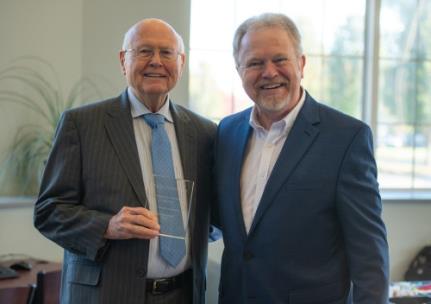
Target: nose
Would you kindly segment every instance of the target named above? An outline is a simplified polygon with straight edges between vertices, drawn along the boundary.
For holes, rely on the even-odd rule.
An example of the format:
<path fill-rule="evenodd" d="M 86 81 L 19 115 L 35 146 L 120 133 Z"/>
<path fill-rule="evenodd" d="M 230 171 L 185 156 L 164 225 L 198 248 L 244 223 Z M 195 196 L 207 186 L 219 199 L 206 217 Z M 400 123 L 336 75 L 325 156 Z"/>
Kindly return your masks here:
<path fill-rule="evenodd" d="M 276 75 L 277 77 L 278 71 L 276 65 L 271 61 L 266 61 L 268 62 L 265 62 L 262 72 L 262 77 L 267 78 L 274 78 Z"/>
<path fill-rule="evenodd" d="M 161 56 L 160 58 L 160 53 L 158 51 L 154 51 L 154 52 L 151 58 L 150 57 L 150 62 L 149 62 L 151 66 L 160 66 L 162 65 Z"/>

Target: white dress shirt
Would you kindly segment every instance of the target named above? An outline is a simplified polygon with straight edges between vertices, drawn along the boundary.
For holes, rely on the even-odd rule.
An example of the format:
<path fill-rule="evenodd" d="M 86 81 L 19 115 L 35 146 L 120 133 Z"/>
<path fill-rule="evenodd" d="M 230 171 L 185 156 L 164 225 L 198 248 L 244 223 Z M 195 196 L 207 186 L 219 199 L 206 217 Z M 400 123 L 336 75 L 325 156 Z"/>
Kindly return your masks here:
<path fill-rule="evenodd" d="M 139 101 L 130 88 L 127 89 L 128 95 L 131 105 L 131 112 L 133 119 L 134 132 L 139 155 L 141 169 L 144 181 L 145 191 L 150 210 L 157 214 L 157 206 L 155 190 L 151 154 L 151 142 L 152 130 L 144 120 L 142 116 L 145 114 L 152 113 L 144 104 Z M 159 278 L 164 278 L 174 276 L 186 270 L 190 267 L 191 263 L 189 247 L 189 237 L 187 229 L 186 232 L 186 254 L 182 261 L 174 268 L 164 261 L 159 252 L 159 238 L 157 237 L 150 240 L 148 266 L 147 277 L 152 279 Z M 183 173 L 178 145 L 172 116 L 169 110 L 169 97 L 158 113 L 165 117 L 165 122 L 164 126 L 170 141 L 175 175 L 177 179 L 183 179 Z M 184 220 L 187 220 L 186 212 L 187 208 L 186 198 L 180 194 L 183 191 L 179 191 L 179 197 Z"/>
<path fill-rule="evenodd" d="M 305 93 L 303 89 L 300 100 L 296 106 L 282 119 L 272 124 L 268 131 L 257 121 L 255 105 L 253 108 L 250 117 L 250 124 L 253 130 L 248 143 L 241 175 L 240 185 L 241 189 L 241 202 L 242 212 L 247 233 L 249 232 L 255 213 L 257 209 L 266 185 L 268 179 L 278 158 L 284 144 L 298 114 L 303 105 L 305 98 Z"/>

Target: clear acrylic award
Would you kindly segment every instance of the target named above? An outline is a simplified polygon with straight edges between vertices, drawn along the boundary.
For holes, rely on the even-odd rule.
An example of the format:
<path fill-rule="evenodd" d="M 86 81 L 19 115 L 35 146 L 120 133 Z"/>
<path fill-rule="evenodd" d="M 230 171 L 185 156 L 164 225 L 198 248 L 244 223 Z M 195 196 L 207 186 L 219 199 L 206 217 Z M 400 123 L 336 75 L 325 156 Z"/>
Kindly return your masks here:
<path fill-rule="evenodd" d="M 179 239 L 185 239 L 188 233 L 188 229 L 190 217 L 190 213 L 194 188 L 194 182 L 186 179 L 175 179 L 170 177 L 158 176 L 154 175 L 154 188 L 157 205 L 157 214 L 160 227 L 160 237 L 167 237 Z"/>

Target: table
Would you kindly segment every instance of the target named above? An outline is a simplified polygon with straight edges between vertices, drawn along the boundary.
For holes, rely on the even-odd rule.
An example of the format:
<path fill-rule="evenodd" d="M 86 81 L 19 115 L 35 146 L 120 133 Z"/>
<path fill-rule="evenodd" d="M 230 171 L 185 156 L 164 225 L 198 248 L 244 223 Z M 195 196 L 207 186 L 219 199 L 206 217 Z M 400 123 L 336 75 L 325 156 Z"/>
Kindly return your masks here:
<path fill-rule="evenodd" d="M 35 285 L 37 280 L 37 273 L 41 271 L 45 271 L 45 272 L 57 270 L 62 270 L 62 264 L 57 262 L 47 261 L 33 258 L 29 258 L 24 260 L 32 265 L 32 270 L 17 270 L 19 276 L 15 278 L 3 279 L 0 280 L 0 289 L 4 288 L 17 287 L 22 286 Z M 9 266 L 18 261 L 16 260 L 9 260 L 7 261 L 1 262 L 1 266 Z"/>

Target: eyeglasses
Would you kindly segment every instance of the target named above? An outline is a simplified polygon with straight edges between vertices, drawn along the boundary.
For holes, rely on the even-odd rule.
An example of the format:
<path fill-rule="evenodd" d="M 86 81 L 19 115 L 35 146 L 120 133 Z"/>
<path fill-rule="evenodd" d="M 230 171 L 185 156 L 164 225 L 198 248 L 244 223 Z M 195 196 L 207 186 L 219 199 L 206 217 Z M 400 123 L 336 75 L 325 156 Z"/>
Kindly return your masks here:
<path fill-rule="evenodd" d="M 268 60 L 258 59 L 253 59 L 243 65 L 239 65 L 238 68 L 239 69 L 246 71 L 262 71 L 264 70 Z M 273 65 L 280 68 L 286 66 L 289 61 L 290 60 L 286 57 L 277 57 L 271 60 L 270 60 Z"/>
<path fill-rule="evenodd" d="M 148 60 L 154 57 L 154 56 L 157 51 L 157 50 L 151 48 L 143 47 L 144 48 L 128 49 L 124 50 L 124 52 L 133 52 L 136 58 Z M 173 61 L 177 59 L 178 55 L 180 55 L 180 53 L 174 50 L 170 49 L 158 49 L 158 53 L 161 60 L 164 61 Z"/>

